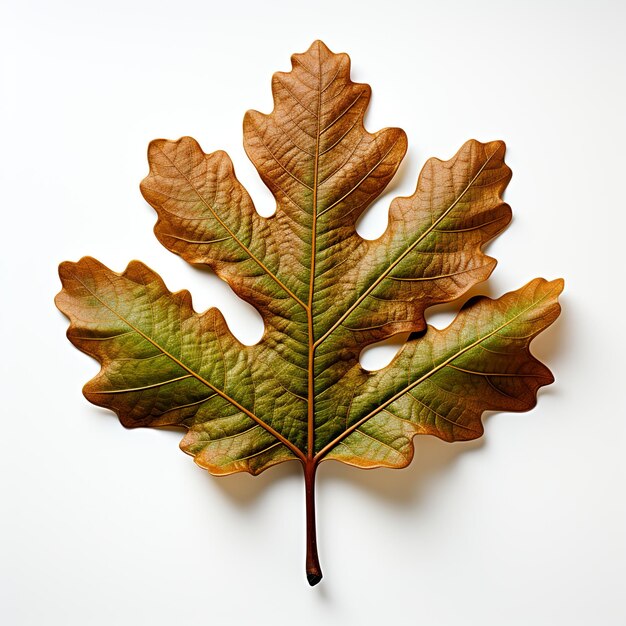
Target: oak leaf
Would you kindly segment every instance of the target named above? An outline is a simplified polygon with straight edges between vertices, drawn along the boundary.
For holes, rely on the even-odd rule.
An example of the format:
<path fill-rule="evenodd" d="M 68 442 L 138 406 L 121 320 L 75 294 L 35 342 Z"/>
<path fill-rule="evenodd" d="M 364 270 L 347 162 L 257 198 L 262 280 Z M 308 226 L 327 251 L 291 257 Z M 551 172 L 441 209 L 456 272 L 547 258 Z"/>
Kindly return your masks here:
<path fill-rule="evenodd" d="M 489 276 L 497 262 L 482 252 L 482 247 L 509 224 L 511 213 L 501 196 L 512 174 L 504 161 L 505 143 L 468 141 L 449 162 L 430 158 L 421 172 L 414 194 L 392 201 L 386 233 L 373 242 L 360 237 L 354 228 L 358 218 L 388 185 L 406 152 L 406 133 L 394 127 L 369 134 L 362 122 L 370 97 L 370 86 L 351 82 L 349 56 L 333 53 L 319 40 L 305 53 L 292 55 L 292 71 L 273 75 L 274 109 L 269 115 L 250 110 L 244 118 L 244 143 L 247 154 L 277 201 L 275 216 L 261 218 L 224 152 L 205 154 L 194 139 L 154 140 L 149 147 L 150 172 L 141 185 L 142 194 L 159 215 L 154 232 L 163 245 L 189 262 L 208 266 L 262 314 L 266 331 L 258 344 L 245 347 L 231 334 L 219 309 L 195 313 L 188 291 L 170 293 L 157 273 L 135 260 L 119 275 L 90 257 L 59 266 L 63 288 L 55 302 L 71 321 L 67 336 L 76 347 L 100 361 L 102 371 L 83 388 L 89 402 L 114 410 L 125 427 L 179 426 L 188 429 L 180 446 L 214 476 L 244 471 L 257 474 L 277 463 L 298 460 L 304 469 L 307 509 L 307 577 L 312 586 L 321 580 L 315 536 L 314 483 L 318 463 L 332 459 L 363 468 L 404 467 L 411 461 L 415 434 L 431 434 L 447 441 L 472 440 L 484 432 L 480 417 L 485 410 L 526 411 L 535 405 L 537 389 L 554 381 L 550 371 L 529 353 L 529 341 L 557 318 L 562 281 L 536 280 L 495 300 L 480 296 L 466 303 L 454 321 L 442 331 L 426 325 L 424 313 L 428 307 L 455 299 Z M 412 335 L 388 367 L 370 373 L 359 364 L 363 347 L 408 330 Z"/>

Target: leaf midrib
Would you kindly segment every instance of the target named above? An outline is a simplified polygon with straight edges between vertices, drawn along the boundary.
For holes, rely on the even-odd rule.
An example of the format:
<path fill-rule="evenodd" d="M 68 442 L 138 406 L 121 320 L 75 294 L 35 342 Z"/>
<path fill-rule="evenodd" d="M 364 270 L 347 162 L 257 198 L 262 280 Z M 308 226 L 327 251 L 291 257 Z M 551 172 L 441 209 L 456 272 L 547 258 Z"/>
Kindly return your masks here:
<path fill-rule="evenodd" d="M 315 274 L 317 251 L 317 215 L 319 176 L 320 142 L 321 136 L 322 100 L 322 74 L 321 51 L 318 43 L 318 71 L 317 75 L 318 83 L 316 138 L 314 162 L 314 173 L 312 191 L 313 195 L 312 200 L 311 250 L 309 283 L 308 304 L 306 308 L 308 333 L 307 386 L 307 448 L 306 455 L 309 462 L 313 459 L 315 452 L 315 391 L 314 387 L 315 379 L 314 364 L 315 356 L 315 330 L 313 316 L 313 300 L 315 293 Z"/>

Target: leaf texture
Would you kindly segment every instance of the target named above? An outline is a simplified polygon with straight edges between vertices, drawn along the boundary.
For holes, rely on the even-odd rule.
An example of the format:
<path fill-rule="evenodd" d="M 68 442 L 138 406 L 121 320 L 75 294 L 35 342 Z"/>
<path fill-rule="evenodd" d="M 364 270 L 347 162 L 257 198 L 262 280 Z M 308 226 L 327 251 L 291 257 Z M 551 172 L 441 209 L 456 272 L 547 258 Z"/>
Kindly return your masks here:
<path fill-rule="evenodd" d="M 370 99 L 370 86 L 351 82 L 349 56 L 333 53 L 319 40 L 305 53 L 292 56 L 292 70 L 273 75 L 274 110 L 267 115 L 251 110 L 244 117 L 244 148 L 276 200 L 276 215 L 263 219 L 235 174 L 231 159 L 222 151 L 205 154 L 194 139 L 154 140 L 147 150 L 150 170 L 140 189 L 159 217 L 154 232 L 164 246 L 191 263 L 208 266 L 262 314 L 266 330 L 258 345 L 244 346 L 233 337 L 218 309 L 195 313 L 189 292 L 170 293 L 158 275 L 136 260 L 120 275 L 91 258 L 61 265 L 62 290 L 56 305 L 70 318 L 69 340 L 103 365 L 99 374 L 83 389 L 88 401 L 115 410 L 124 426 L 179 426 L 188 430 L 180 446 L 200 465 L 216 475 L 245 471 L 256 474 L 279 462 L 298 459 L 303 465 L 307 490 L 309 549 L 306 568 L 312 585 L 321 579 L 314 536 L 313 487 L 316 466 L 329 458 L 360 467 L 405 467 L 413 457 L 413 435 L 430 434 L 452 442 L 480 437 L 484 410 L 526 411 L 535 405 L 538 388 L 554 381 L 549 370 L 529 353 L 530 340 L 556 319 L 562 282 L 538 279 L 496 300 L 476 297 L 465 304 L 456 319 L 443 331 L 427 326 L 424 315 L 427 307 L 454 300 L 491 275 L 496 263 L 482 248 L 510 222 L 511 210 L 501 197 L 510 179 L 503 142 L 467 141 L 450 161 L 429 159 L 421 172 L 414 194 L 392 201 L 387 231 L 376 241 L 365 240 L 356 233 L 356 221 L 391 181 L 407 149 L 406 134 L 396 127 L 369 133 L 362 122 Z M 358 361 L 363 347 L 404 331 L 412 334 L 392 364 L 376 372 L 365 371 Z"/>

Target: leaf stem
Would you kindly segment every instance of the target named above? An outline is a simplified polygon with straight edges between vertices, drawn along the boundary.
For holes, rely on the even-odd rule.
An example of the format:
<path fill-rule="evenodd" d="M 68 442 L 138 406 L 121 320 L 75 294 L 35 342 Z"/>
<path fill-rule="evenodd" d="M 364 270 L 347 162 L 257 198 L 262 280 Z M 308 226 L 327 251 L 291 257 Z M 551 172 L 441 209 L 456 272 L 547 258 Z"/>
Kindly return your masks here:
<path fill-rule="evenodd" d="M 319 583 L 323 577 L 319 561 L 317 547 L 316 525 L 315 512 L 315 478 L 317 466 L 316 462 L 308 461 L 303 464 L 305 484 L 306 516 L 306 532 L 307 536 L 306 543 L 306 574 L 309 584 L 313 586 Z"/>

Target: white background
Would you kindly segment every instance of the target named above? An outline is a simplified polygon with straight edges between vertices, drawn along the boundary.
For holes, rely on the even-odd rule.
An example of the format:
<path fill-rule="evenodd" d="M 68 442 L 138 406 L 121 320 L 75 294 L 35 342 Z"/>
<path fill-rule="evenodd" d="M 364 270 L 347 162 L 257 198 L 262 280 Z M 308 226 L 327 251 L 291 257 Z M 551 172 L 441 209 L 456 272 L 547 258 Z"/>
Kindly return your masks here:
<path fill-rule="evenodd" d="M 626 623 L 624 588 L 626 573 L 624 314 L 626 90 L 626 12 L 624 2 L 424 2 L 279 2 L 2 0 L 0 16 L 1 72 L 0 126 L 2 386 L 0 452 L 0 622 L 9 626 L 44 624 L 54 626 L 212 624 L 359 624 L 620 626 Z M 361 471 L 330 462 L 319 473 L 317 514 L 324 581 L 312 590 L 305 581 L 303 483 L 297 466 L 286 464 L 257 477 L 212 478 L 177 449 L 179 433 L 148 430 L 125 431 L 112 414 L 86 403 L 79 389 L 99 367 L 65 340 L 66 320 L 53 308 L 58 262 L 91 254 L 119 272 L 136 257 L 161 273 L 170 289 L 190 288 L 197 311 L 219 304 L 237 336 L 251 344 L 261 336 L 262 321 L 213 275 L 193 269 L 160 246 L 151 231 L 156 216 L 140 195 L 137 184 L 147 172 L 146 146 L 154 137 L 196 136 L 205 150 L 226 149 L 262 213 L 271 213 L 274 204 L 242 150 L 241 123 L 245 109 L 271 110 L 270 77 L 275 70 L 288 70 L 290 53 L 305 50 L 316 37 L 353 57 L 353 78 L 371 83 L 374 95 L 366 121 L 369 130 L 397 124 L 409 133 L 410 151 L 390 189 L 359 226 L 371 238 L 384 230 L 389 199 L 412 192 L 419 168 L 430 155 L 448 159 L 466 139 L 505 139 L 514 176 L 506 196 L 514 211 L 514 223 L 488 250 L 500 262 L 490 282 L 476 290 L 496 296 L 537 276 L 566 278 L 563 317 L 534 344 L 535 353 L 552 367 L 557 383 L 541 391 L 537 408 L 527 414 L 495 414 L 486 419 L 486 437 L 469 444 L 448 444 L 426 437 L 418 440 L 415 462 L 405 471 Z M 449 310 L 430 319 L 445 324 Z"/>

